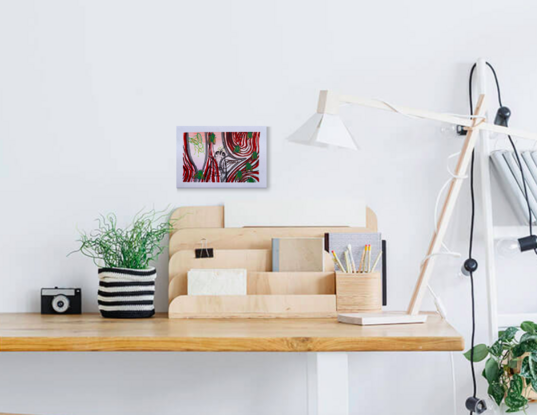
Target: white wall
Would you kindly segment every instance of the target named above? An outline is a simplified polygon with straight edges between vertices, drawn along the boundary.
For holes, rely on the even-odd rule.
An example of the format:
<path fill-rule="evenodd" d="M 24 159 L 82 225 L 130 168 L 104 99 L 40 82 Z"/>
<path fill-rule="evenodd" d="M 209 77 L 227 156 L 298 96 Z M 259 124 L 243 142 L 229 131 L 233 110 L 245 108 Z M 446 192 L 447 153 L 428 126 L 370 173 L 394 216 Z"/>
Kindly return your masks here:
<path fill-rule="evenodd" d="M 55 285 L 82 286 L 86 311 L 96 311 L 96 270 L 89 259 L 65 254 L 76 248 L 77 228 L 89 229 L 98 213 L 114 211 L 124 222 L 143 206 L 218 204 L 240 198 L 268 199 L 326 197 L 340 192 L 365 199 L 378 215 L 380 228 L 389 242 L 389 308 L 405 308 L 432 231 L 434 197 L 446 178 L 445 158 L 460 148 L 461 140 L 440 135 L 438 125 L 365 109 L 346 109 L 344 114 L 361 143 L 361 153 L 331 152 L 294 145 L 284 139 L 315 111 L 318 90 L 326 88 L 433 110 L 467 113 L 467 77 L 470 65 L 481 55 L 496 65 L 504 91 L 504 101 L 514 111 L 513 126 L 537 131 L 534 113 L 537 85 L 534 18 L 537 4 L 494 0 L 452 1 L 277 0 L 135 1 L 0 0 L 0 177 L 2 225 L 0 235 L 0 312 L 38 311 L 40 287 Z M 306 414 L 305 354 L 40 354 L 0 354 L 0 411 L 46 414 L 296 414 Z M 265 190 L 176 190 L 175 185 L 175 127 L 179 125 L 269 125 L 269 188 Z M 353 414 L 451 414 L 451 377 L 448 353 L 364 353 L 351 355 L 351 409 Z M 445 301 L 453 325 L 469 339 L 469 282 L 456 276 L 460 261 L 441 258 L 432 285 Z M 466 184 L 447 240 L 452 248 L 466 251 L 469 219 L 468 189 Z M 455 354 L 459 413 L 471 389 L 468 364 L 459 353 Z M 483 272 L 477 275 L 478 342 L 486 340 L 486 302 Z M 503 274 L 504 281 L 519 287 L 534 280 L 523 275 L 536 261 L 529 257 L 515 275 Z M 166 310 L 166 256 L 159 261 L 158 309 Z M 498 219 L 508 224 L 513 217 L 504 205 Z M 478 243 L 476 258 L 483 259 L 482 247 Z M 527 310 L 532 300 L 516 306 Z M 481 382 L 480 397 L 487 392 Z"/>

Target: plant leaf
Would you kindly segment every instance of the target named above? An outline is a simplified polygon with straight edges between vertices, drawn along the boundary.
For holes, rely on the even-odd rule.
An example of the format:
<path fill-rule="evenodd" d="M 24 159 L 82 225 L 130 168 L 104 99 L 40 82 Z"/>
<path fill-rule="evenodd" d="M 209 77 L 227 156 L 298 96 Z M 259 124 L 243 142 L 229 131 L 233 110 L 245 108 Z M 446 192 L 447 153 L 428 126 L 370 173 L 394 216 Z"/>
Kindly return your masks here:
<path fill-rule="evenodd" d="M 502 344 L 498 339 L 489 349 L 489 351 L 493 356 L 500 357 L 502 353 L 503 348 Z"/>
<path fill-rule="evenodd" d="M 252 154 L 252 160 L 255 161 L 257 159 L 258 155 L 258 153 L 254 151 Z"/>
<path fill-rule="evenodd" d="M 504 331 L 500 332 L 499 340 L 501 341 L 508 342 L 512 341 L 514 339 L 518 329 L 517 327 L 509 327 Z"/>
<path fill-rule="evenodd" d="M 523 321 L 525 322 L 521 323 L 520 328 L 527 333 L 533 334 L 537 332 L 537 328 L 535 323 L 530 321 Z"/>
<path fill-rule="evenodd" d="M 238 146 L 235 146 L 233 151 L 236 153 L 239 153 L 240 151 L 240 146 L 236 145 Z"/>
<path fill-rule="evenodd" d="M 519 345 L 514 346 L 511 350 L 512 357 L 515 358 L 522 356 L 525 352 L 524 348 L 522 344 L 517 344 Z"/>
<path fill-rule="evenodd" d="M 516 412 L 522 409 L 524 409 L 527 403 L 527 399 L 522 396 L 523 386 L 523 380 L 521 376 L 517 374 L 514 374 L 511 379 L 505 402 L 508 407 L 510 412 Z"/>
<path fill-rule="evenodd" d="M 529 357 L 527 356 L 523 358 L 520 374 L 522 377 L 527 378 L 531 378 L 533 377 L 531 371 L 529 363 Z"/>
<path fill-rule="evenodd" d="M 519 341 L 519 343 L 522 343 L 526 341 L 533 340 L 537 340 L 537 334 L 529 333 L 524 333 L 521 337 Z"/>
<path fill-rule="evenodd" d="M 489 353 L 488 348 L 485 344 L 479 344 L 475 346 L 474 347 L 474 352 L 473 361 L 475 362 L 479 362 L 485 359 Z M 464 353 L 465 358 L 466 357 L 470 362 L 471 360 L 471 353 L 472 349 L 471 349 Z"/>
<path fill-rule="evenodd" d="M 506 398 L 505 397 L 505 401 L 506 405 L 510 408 L 505 412 L 511 413 L 520 411 L 524 409 L 528 402 L 526 398 L 520 395 L 514 395 L 512 396 L 508 394 Z"/>
<path fill-rule="evenodd" d="M 252 138 L 253 134 L 252 132 L 248 132 L 247 134 L 248 138 Z"/>
<path fill-rule="evenodd" d="M 237 174 L 237 179 L 241 179 L 242 177 L 242 171 L 238 171 Z"/>
<path fill-rule="evenodd" d="M 496 382 L 489 384 L 488 393 L 491 398 L 495 401 L 498 406 L 500 405 L 505 395 L 505 390 L 504 386 L 500 383 L 499 382 Z"/>
<path fill-rule="evenodd" d="M 508 367 L 512 369 L 516 369 L 518 365 L 518 360 L 520 359 L 516 358 L 518 359 L 513 359 L 509 361 L 508 366 Z"/>
<path fill-rule="evenodd" d="M 531 380 L 530 378 L 530 383 L 533 390 L 536 391 L 537 391 L 537 379 L 532 378 Z"/>
<path fill-rule="evenodd" d="M 490 385 L 491 384 L 499 379 L 500 374 L 500 370 L 498 362 L 493 358 L 489 358 L 486 362 L 485 367 L 485 376 Z"/>
<path fill-rule="evenodd" d="M 524 342 L 522 342 L 518 345 L 522 346 L 523 350 L 526 352 L 537 352 L 537 341 L 532 339 L 531 339 Z"/>
<path fill-rule="evenodd" d="M 523 388 L 523 381 L 522 377 L 518 374 L 514 374 L 511 379 L 509 388 L 508 393 L 508 395 L 516 396 L 517 395 L 521 395 Z"/>

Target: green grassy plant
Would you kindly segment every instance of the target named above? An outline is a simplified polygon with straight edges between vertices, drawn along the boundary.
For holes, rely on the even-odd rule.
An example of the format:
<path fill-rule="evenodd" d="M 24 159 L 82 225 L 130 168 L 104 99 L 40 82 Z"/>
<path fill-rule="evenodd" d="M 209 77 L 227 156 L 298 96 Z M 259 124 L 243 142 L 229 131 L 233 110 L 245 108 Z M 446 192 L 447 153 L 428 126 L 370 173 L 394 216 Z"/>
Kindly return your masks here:
<path fill-rule="evenodd" d="M 162 239 L 173 229 L 173 225 L 167 218 L 168 212 L 151 210 L 147 212 L 142 211 L 137 214 L 130 225 L 125 228 L 119 228 L 117 224 L 117 218 L 115 214 L 102 215 L 97 219 L 98 227 L 90 233 L 82 232 L 79 240 L 80 248 L 70 253 L 79 252 L 92 259 L 97 266 L 137 269 L 147 269 L 150 263 L 156 260 L 166 247 L 161 245 Z"/>

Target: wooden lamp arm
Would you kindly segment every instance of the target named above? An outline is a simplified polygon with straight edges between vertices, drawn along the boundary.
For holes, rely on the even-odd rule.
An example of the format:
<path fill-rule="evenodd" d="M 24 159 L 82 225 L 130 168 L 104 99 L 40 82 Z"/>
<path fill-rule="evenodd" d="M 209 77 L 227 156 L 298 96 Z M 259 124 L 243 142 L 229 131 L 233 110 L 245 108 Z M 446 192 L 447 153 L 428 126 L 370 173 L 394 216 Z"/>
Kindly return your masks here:
<path fill-rule="evenodd" d="M 513 128 L 482 122 L 478 125 L 474 125 L 474 120 L 450 114 L 438 113 L 430 111 L 411 108 L 403 106 L 392 106 L 387 103 L 380 100 L 375 100 L 356 97 L 348 95 L 340 95 L 330 91 L 320 91 L 318 107 L 318 113 L 338 114 L 339 106 L 343 103 L 347 103 L 399 113 L 416 117 L 458 125 L 469 128 L 482 129 L 502 134 L 508 134 L 514 136 L 533 140 L 537 140 L 537 134 L 514 129 Z"/>

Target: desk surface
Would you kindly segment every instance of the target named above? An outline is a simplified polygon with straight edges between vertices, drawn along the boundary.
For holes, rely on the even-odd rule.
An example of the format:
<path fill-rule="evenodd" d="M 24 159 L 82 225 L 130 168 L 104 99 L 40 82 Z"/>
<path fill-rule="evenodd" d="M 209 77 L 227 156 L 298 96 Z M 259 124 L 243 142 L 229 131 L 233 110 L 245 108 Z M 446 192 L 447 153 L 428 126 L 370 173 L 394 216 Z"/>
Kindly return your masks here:
<path fill-rule="evenodd" d="M 97 314 L 89 314 L 66 316 L 31 314 L 7 314 L 0 314 L 0 352 L 15 351 L 209 351 L 298 352 L 321 351 L 459 351 L 464 349 L 464 339 L 450 325 L 435 314 L 431 314 L 426 324 L 374 326 L 365 327 L 338 323 L 335 319 L 242 319 L 190 320 L 168 319 L 166 314 L 159 314 L 151 319 L 129 320 L 106 319 Z"/>

